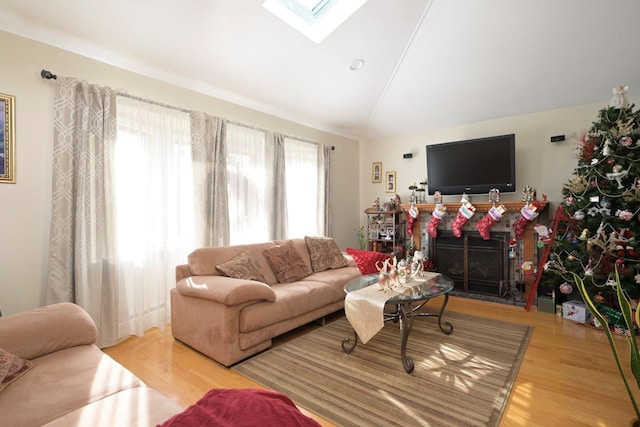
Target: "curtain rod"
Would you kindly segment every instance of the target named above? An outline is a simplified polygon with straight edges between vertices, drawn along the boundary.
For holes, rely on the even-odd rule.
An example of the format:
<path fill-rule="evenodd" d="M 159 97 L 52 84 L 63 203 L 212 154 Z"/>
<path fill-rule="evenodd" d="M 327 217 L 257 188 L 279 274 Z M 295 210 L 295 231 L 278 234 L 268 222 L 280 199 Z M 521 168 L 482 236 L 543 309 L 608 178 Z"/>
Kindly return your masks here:
<path fill-rule="evenodd" d="M 118 91 L 117 94 L 121 96 L 127 97 L 132 99 L 172 109 L 187 113 L 190 113 L 194 111 L 174 106 L 151 100 L 136 96 L 123 92 Z M 57 80 L 57 75 L 47 70 L 42 69 L 40 74 L 43 79 L 52 80 L 50 79 Z M 263 129 L 242 123 L 231 121 L 228 122 L 247 127 L 266 132 L 272 132 L 266 129 Z M 293 136 L 285 135 L 285 136 L 301 140 L 307 142 L 318 144 L 317 142 L 311 141 L 301 138 Z M 335 146 L 331 145 L 331 151 L 335 150 Z"/>

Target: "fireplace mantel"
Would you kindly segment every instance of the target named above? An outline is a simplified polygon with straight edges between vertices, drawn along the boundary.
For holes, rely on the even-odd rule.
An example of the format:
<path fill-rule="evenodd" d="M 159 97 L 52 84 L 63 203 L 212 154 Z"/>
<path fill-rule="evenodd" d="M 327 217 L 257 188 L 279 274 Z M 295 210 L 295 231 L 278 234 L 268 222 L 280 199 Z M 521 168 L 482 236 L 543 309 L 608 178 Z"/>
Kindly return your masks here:
<path fill-rule="evenodd" d="M 535 249 L 536 243 L 534 239 L 534 229 L 535 221 L 531 221 L 525 228 L 522 243 L 522 249 L 523 259 L 536 263 L 535 256 Z M 499 202 L 498 205 L 503 205 L 507 210 L 506 214 L 519 214 L 520 210 L 525 206 L 526 202 Z M 476 214 L 480 214 L 488 212 L 494 204 L 490 202 L 471 202 L 476 209 Z M 436 205 L 433 203 L 426 203 L 422 204 L 416 204 L 415 206 L 421 214 L 427 214 L 432 213 Z M 416 221 L 413 230 L 413 243 L 416 248 L 420 248 L 420 221 Z M 447 209 L 447 214 L 457 213 L 462 203 L 453 203 L 444 203 Z M 533 284 L 534 276 L 525 276 L 524 280 L 527 289 Z M 538 201 L 541 206 L 540 212 L 547 208 L 548 201 Z M 404 203 L 401 206 L 403 212 L 407 212 L 412 205 Z"/>

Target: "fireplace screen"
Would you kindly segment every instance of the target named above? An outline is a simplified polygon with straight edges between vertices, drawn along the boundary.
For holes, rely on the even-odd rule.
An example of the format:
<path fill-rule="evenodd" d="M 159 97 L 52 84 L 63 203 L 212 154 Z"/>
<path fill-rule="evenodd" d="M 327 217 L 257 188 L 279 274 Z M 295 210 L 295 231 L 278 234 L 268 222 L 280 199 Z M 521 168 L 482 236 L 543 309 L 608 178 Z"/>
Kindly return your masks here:
<path fill-rule="evenodd" d="M 477 232 L 465 232 L 462 237 L 456 238 L 452 232 L 441 232 L 436 239 L 430 239 L 430 253 L 437 271 L 449 277 L 454 280 L 456 289 L 474 293 L 496 295 L 500 294 L 500 281 L 509 280 L 508 257 L 508 246 L 509 232 L 492 232 L 490 240 L 483 240 Z"/>

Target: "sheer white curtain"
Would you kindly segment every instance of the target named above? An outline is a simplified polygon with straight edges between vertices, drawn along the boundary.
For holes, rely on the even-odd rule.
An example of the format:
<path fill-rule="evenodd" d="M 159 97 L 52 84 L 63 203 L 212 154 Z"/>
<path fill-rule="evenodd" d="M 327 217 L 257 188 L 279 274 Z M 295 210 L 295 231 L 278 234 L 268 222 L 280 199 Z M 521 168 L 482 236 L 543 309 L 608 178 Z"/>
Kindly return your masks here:
<path fill-rule="evenodd" d="M 141 335 L 149 328 L 156 327 L 163 329 L 170 319 L 169 291 L 175 284 L 175 266 L 184 262 L 188 253 L 194 249 L 193 173 L 191 161 L 190 120 L 188 113 L 119 95 L 117 99 L 118 120 L 116 145 L 114 154 L 115 186 L 114 196 L 117 221 L 117 256 L 120 274 L 118 289 L 120 300 L 118 318 L 118 336 Z"/>
<path fill-rule="evenodd" d="M 306 235 L 317 236 L 325 234 L 324 219 L 322 212 L 324 205 L 320 196 L 324 194 L 324 183 L 322 175 L 319 171 L 320 160 L 318 144 L 308 142 L 289 137 L 284 137 L 284 146 L 286 171 L 287 229 L 287 238 L 302 237 Z"/>
<path fill-rule="evenodd" d="M 227 123 L 226 130 L 227 165 L 227 178 L 230 242 L 233 245 L 266 241 L 271 239 L 272 220 L 271 209 L 273 202 L 272 168 L 273 150 L 267 144 L 267 135 L 265 131 L 233 123 Z"/>

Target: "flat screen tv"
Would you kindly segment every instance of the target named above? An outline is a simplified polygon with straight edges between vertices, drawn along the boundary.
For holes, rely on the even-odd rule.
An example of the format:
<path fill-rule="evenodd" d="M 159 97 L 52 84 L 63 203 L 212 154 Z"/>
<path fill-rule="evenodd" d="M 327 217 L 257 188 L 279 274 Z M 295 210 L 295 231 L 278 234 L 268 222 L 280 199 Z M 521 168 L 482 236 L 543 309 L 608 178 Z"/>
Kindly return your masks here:
<path fill-rule="evenodd" d="M 504 135 L 428 145 L 426 147 L 427 173 L 427 184 L 428 194 L 432 195 L 437 191 L 444 195 L 452 195 L 465 193 L 472 194 L 488 193 L 491 189 L 495 188 L 502 192 L 515 192 L 516 179 L 515 160 L 515 134 Z"/>

